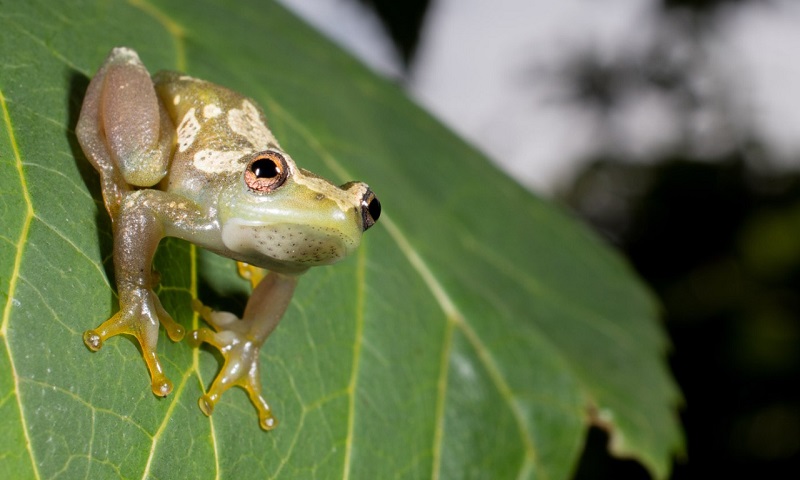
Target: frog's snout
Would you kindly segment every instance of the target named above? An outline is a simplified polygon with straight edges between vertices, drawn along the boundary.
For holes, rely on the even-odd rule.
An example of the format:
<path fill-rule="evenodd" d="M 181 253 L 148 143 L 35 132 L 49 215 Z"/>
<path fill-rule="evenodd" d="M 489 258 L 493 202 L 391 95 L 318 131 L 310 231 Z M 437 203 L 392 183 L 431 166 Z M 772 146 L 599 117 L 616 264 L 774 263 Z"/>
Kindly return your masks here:
<path fill-rule="evenodd" d="M 362 232 L 367 230 L 375 224 L 381 215 L 381 203 L 368 185 L 362 182 L 354 181 L 343 184 L 339 188 L 347 192 L 351 197 L 359 203 L 358 207 L 361 217 Z M 360 196 L 360 200 L 357 200 Z"/>

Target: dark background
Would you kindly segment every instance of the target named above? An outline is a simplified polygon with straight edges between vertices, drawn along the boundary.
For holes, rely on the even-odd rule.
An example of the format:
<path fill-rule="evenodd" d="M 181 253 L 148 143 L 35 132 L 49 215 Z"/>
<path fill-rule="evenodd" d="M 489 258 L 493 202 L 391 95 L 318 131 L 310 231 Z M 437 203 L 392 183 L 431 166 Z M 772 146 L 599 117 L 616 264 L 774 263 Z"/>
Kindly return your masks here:
<path fill-rule="evenodd" d="M 561 201 L 626 254 L 637 271 L 649 284 L 664 305 L 664 324 L 674 346 L 669 361 L 687 401 L 681 415 L 687 438 L 688 458 L 676 464 L 672 478 L 800 478 L 800 325 L 800 175 L 770 171 L 767 150 L 756 132 L 737 132 L 735 146 L 717 158 L 695 158 L 690 140 L 646 162 L 635 162 L 619 153 L 598 153 L 559 195 Z M 568 59 L 559 74 L 572 92 L 567 101 L 610 119 L 631 85 L 648 88 L 673 97 L 684 108 L 687 121 L 703 100 L 691 82 L 692 69 L 703 59 L 699 56 L 675 63 L 664 53 L 669 45 L 659 45 L 638 57 L 603 62 L 590 52 Z M 412 62 L 429 1 L 357 0 L 375 9 L 408 68 Z M 660 16 L 674 28 L 679 28 L 681 41 L 700 43 L 725 4 L 765 1 L 761 0 L 659 0 Z M 613 459 L 606 451 L 607 435 L 593 428 L 575 478 L 649 478 L 645 470 L 635 462 Z"/>

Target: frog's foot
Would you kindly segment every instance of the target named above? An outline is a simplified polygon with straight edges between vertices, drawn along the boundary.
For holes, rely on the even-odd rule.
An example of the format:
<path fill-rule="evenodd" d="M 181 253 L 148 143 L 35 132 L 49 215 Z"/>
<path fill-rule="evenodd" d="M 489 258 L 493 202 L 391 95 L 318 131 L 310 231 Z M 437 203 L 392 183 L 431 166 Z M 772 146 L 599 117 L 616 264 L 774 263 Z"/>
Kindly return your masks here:
<path fill-rule="evenodd" d="M 210 416 L 213 412 L 215 406 L 222 394 L 231 387 L 237 385 L 243 388 L 258 411 L 260 427 L 265 430 L 271 430 L 277 425 L 277 421 L 272 414 L 270 407 L 260 393 L 261 389 L 259 371 L 259 352 L 260 344 L 254 342 L 247 333 L 242 333 L 231 330 L 214 331 L 204 328 L 190 332 L 189 343 L 196 346 L 204 342 L 209 344 L 220 350 L 224 360 L 223 366 L 207 393 L 200 397 L 198 404 L 201 410 L 205 415 Z M 226 312 L 213 312 L 207 307 L 203 307 L 216 317 L 224 316 L 228 320 L 228 315 L 236 317 Z"/>
<path fill-rule="evenodd" d="M 121 310 L 94 330 L 87 330 L 82 337 L 87 347 L 93 351 L 98 351 L 102 346 L 105 340 L 118 334 L 128 334 L 134 336 L 139 342 L 145 362 L 150 373 L 153 393 L 158 396 L 166 396 L 171 392 L 173 387 L 171 381 L 164 375 L 162 366 L 156 353 L 159 323 L 163 324 L 171 339 L 178 340 L 183 337 L 185 331 L 183 327 L 176 323 L 162 307 L 156 295 L 148 289 L 138 289 L 130 295 L 121 296 Z M 127 302 L 122 298 L 130 298 Z"/>

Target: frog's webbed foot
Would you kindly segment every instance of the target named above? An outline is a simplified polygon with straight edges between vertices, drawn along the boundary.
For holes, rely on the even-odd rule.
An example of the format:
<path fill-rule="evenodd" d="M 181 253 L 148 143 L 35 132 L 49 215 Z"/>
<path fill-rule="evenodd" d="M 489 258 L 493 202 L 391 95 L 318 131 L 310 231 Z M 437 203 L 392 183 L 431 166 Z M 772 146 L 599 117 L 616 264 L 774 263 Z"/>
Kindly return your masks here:
<path fill-rule="evenodd" d="M 93 330 L 88 330 L 84 333 L 83 340 L 87 347 L 93 351 L 98 351 L 102 346 L 105 340 L 118 334 L 128 334 L 134 336 L 139 342 L 145 362 L 150 373 L 153 393 L 158 396 L 167 396 L 172 390 L 172 383 L 164 375 L 162 366 L 156 353 L 159 323 L 163 325 L 169 336 L 173 341 L 178 341 L 183 338 L 185 331 L 183 327 L 174 321 L 170 315 L 165 311 L 158 298 L 152 290 L 145 288 L 136 288 L 120 296 L 120 311 Z"/>
<path fill-rule="evenodd" d="M 232 313 L 214 311 L 195 300 L 192 307 L 200 313 L 202 317 L 218 331 L 202 328 L 191 332 L 188 341 L 194 347 L 206 342 L 221 351 L 224 361 L 223 366 L 210 388 L 198 401 L 201 411 L 208 416 L 212 414 L 215 406 L 224 392 L 234 386 L 240 386 L 245 390 L 258 412 L 260 427 L 265 430 L 271 430 L 278 424 L 268 404 L 261 394 L 261 388 L 259 370 L 259 352 L 261 344 L 250 333 L 239 328 L 243 323 Z"/>

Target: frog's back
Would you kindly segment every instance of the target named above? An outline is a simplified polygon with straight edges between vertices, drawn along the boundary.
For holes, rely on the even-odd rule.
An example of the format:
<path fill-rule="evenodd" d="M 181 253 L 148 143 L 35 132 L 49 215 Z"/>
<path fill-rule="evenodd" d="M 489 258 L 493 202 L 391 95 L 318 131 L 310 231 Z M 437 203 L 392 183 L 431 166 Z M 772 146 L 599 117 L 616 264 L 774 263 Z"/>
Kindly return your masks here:
<path fill-rule="evenodd" d="M 251 153 L 279 147 L 277 141 L 267 126 L 265 116 L 253 101 L 224 87 L 175 72 L 161 71 L 153 77 L 156 90 L 176 127 L 176 145 L 168 176 L 162 183 L 162 188 L 196 200 L 203 196 L 205 188 L 211 186 L 214 191 L 219 184 L 240 178 Z"/>

